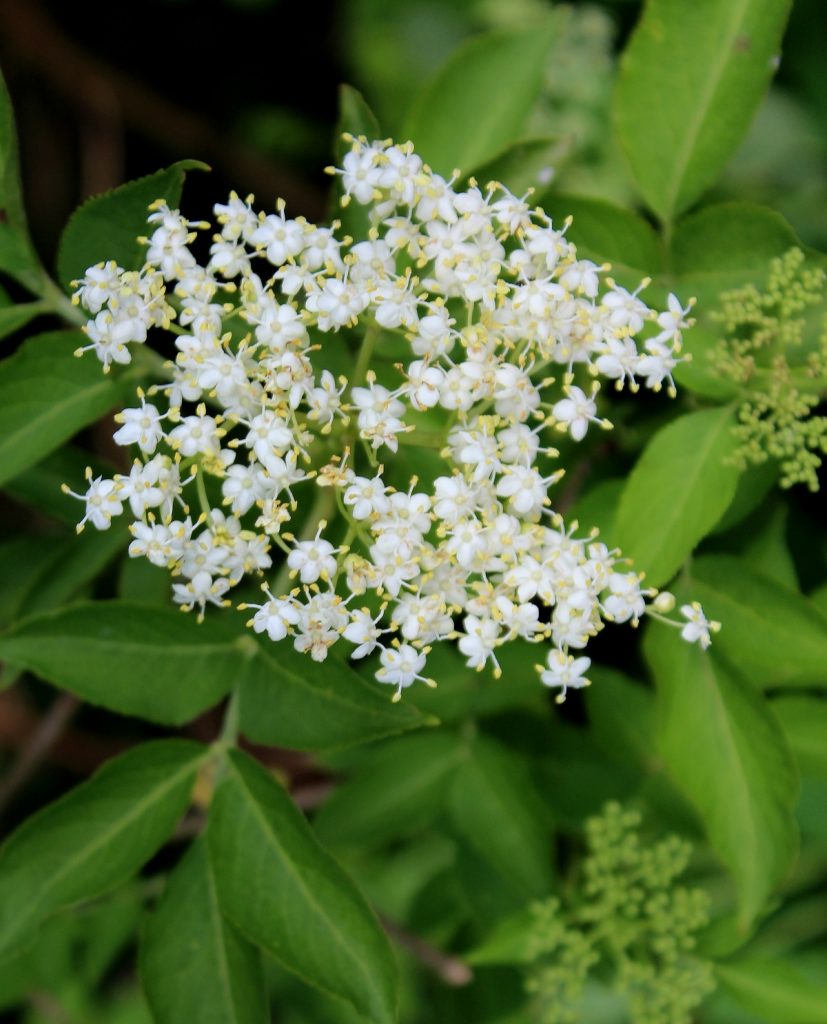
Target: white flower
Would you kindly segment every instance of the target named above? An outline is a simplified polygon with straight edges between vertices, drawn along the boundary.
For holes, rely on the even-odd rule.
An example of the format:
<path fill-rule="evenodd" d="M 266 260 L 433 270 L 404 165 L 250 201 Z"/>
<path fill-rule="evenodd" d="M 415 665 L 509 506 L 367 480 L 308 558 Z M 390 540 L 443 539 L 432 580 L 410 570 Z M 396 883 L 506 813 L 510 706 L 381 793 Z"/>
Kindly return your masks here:
<path fill-rule="evenodd" d="M 407 643 L 403 643 L 396 647 L 391 646 L 383 649 L 380 657 L 381 667 L 376 673 L 376 679 L 380 682 L 398 687 L 394 696 L 394 702 L 400 698 L 402 689 L 409 687 L 417 679 L 429 684 L 433 682 L 421 674 L 426 664 L 426 654 Z"/>
<path fill-rule="evenodd" d="M 163 435 L 163 429 L 162 422 L 164 417 L 154 405 L 145 401 L 141 392 L 141 406 L 137 408 L 127 408 L 115 416 L 115 421 L 124 424 L 114 434 L 113 438 L 116 444 L 123 446 L 135 444 L 146 454 L 152 454 L 155 450 Z"/>
<path fill-rule="evenodd" d="M 352 652 L 351 657 L 355 659 L 361 659 L 371 654 L 376 649 L 381 647 L 379 640 L 380 636 L 391 631 L 379 628 L 377 624 L 383 618 L 384 608 L 373 618 L 369 610 L 365 608 L 351 612 L 350 621 L 343 631 L 344 638 L 357 645 L 356 649 Z"/>
<path fill-rule="evenodd" d="M 293 626 L 299 623 L 301 616 L 298 608 L 292 599 L 280 599 L 272 598 L 262 605 L 248 605 L 257 609 L 251 621 L 252 627 L 256 633 L 266 632 L 270 639 L 276 642 L 285 638 Z"/>
<path fill-rule="evenodd" d="M 77 494 L 64 485 L 63 492 L 85 502 L 85 514 L 78 524 L 76 532 L 81 532 L 86 522 L 90 522 L 97 530 L 106 530 L 110 527 L 112 517 L 122 513 L 123 507 L 119 492 L 120 488 L 118 483 L 114 480 L 106 479 L 101 476 L 93 479 L 91 469 L 87 469 L 86 477 L 89 485 L 85 495 Z"/>
<path fill-rule="evenodd" d="M 495 664 L 495 674 L 497 674 L 498 667 L 494 653 L 499 641 L 501 632 L 499 624 L 491 618 L 481 618 L 475 615 L 467 615 L 463 620 L 465 635 L 460 636 L 458 643 L 459 649 L 467 658 L 466 664 L 470 667 L 481 670 L 490 658 Z"/>
<path fill-rule="evenodd" d="M 203 619 L 206 604 L 209 603 L 221 608 L 226 604 L 222 597 L 230 587 L 230 583 L 227 579 L 221 578 L 213 580 L 209 572 L 205 571 L 199 571 L 185 584 L 173 584 L 173 600 L 186 608 L 199 607 L 199 619 Z"/>
<path fill-rule="evenodd" d="M 268 215 L 252 233 L 250 240 L 254 245 L 264 248 L 269 262 L 275 266 L 280 266 L 288 260 L 298 255 L 302 250 L 304 243 L 304 226 L 297 221 L 287 219 L 284 215 L 284 207 L 276 214 Z"/>
<path fill-rule="evenodd" d="M 336 550 L 332 544 L 320 537 L 321 530 L 325 524 L 321 524 L 319 531 L 313 540 L 296 542 L 294 548 L 288 556 L 287 563 L 294 575 L 298 574 L 302 583 L 307 584 L 314 583 L 320 579 L 327 579 L 335 574 L 337 563 L 335 555 Z"/>
<path fill-rule="evenodd" d="M 561 692 L 557 698 L 558 703 L 565 700 L 568 688 L 581 688 L 589 685 L 589 680 L 583 676 L 588 670 L 592 661 L 587 657 L 574 658 L 562 650 L 555 648 L 549 652 L 547 659 L 547 668 L 540 671 L 540 678 L 542 683 L 551 688 L 561 687 Z"/>
<path fill-rule="evenodd" d="M 366 206 L 367 237 L 350 239 L 339 228 L 288 217 L 284 202 L 262 213 L 233 193 L 214 209 L 219 233 L 197 239 L 209 225 L 189 221 L 161 200 L 151 204 L 145 266 L 125 272 L 112 261 L 88 269 L 74 296 L 88 311 L 88 344 L 105 366 L 130 362 L 130 347 L 175 324 L 163 381 L 118 415 L 117 445 L 135 445 L 142 458 L 112 480 L 88 477 L 84 519 L 102 530 L 127 507 L 132 516 L 130 552 L 174 573 L 173 597 L 185 610 L 224 605 L 230 588 L 269 569 L 276 559 L 302 586 L 255 604 L 250 628 L 322 662 L 343 637 L 355 646 L 354 658 L 379 657 L 378 679 L 401 691 L 422 675 L 430 643 L 455 643 L 470 666 L 496 665 L 497 648 L 517 638 L 554 644 L 542 682 L 562 688 L 584 685 L 588 657 L 573 658 L 609 620 L 636 622 L 644 612 L 663 618 L 668 603 L 643 589 L 620 552 L 566 527 L 550 507 L 549 490 L 563 472 L 547 464 L 560 455 L 545 439 L 554 425 L 580 441 L 597 418 L 596 385 L 584 392 L 586 374 L 637 387 L 673 387 L 672 374 L 691 306 L 670 295 L 665 312 L 651 310 L 639 293 L 619 288 L 565 238 L 569 221 L 556 225 L 540 210 L 496 184 L 464 188 L 431 172 L 410 145 L 351 139 L 338 174 L 345 198 Z M 683 637 L 706 645 L 714 628 L 695 605 L 686 605 Z M 322 537 L 328 505 L 343 515 L 331 536 L 343 538 L 340 549 Z M 375 453 L 384 446 L 394 454 L 406 441 L 411 455 L 379 465 Z M 371 609 L 349 610 L 352 597 L 370 593 Z M 657 319 L 657 335 L 644 340 L 641 331 Z M 298 540 L 287 529 L 294 517 L 302 529 Z M 405 467 L 421 465 L 422 483 Z"/>
<path fill-rule="evenodd" d="M 687 620 L 681 631 L 681 635 L 684 640 L 691 643 L 698 643 L 704 651 L 711 645 L 711 634 L 720 631 L 720 623 L 707 619 L 699 602 L 682 605 L 680 612 Z"/>
<path fill-rule="evenodd" d="M 614 622 L 621 623 L 631 620 L 636 623 L 645 612 L 645 602 L 640 590 L 640 577 L 635 573 L 612 573 L 608 579 L 608 587 L 611 595 L 603 601 L 603 606 Z"/>
<path fill-rule="evenodd" d="M 585 437 L 590 422 L 602 423 L 596 416 L 596 402 L 578 387 L 571 385 L 567 389 L 568 397 L 557 402 L 553 407 L 552 415 L 561 427 L 568 430 L 573 440 L 580 441 Z"/>
<path fill-rule="evenodd" d="M 169 432 L 170 443 L 186 458 L 200 453 L 217 455 L 220 449 L 220 438 L 223 432 L 219 430 L 218 422 L 215 417 L 209 416 L 203 412 L 197 415 L 184 417 L 178 426 Z"/>

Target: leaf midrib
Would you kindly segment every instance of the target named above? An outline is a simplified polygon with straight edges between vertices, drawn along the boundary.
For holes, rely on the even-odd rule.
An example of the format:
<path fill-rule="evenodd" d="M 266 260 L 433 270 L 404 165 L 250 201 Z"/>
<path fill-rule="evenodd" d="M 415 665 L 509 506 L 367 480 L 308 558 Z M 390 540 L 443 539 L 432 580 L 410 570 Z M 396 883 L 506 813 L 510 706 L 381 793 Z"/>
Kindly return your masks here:
<path fill-rule="evenodd" d="M 707 119 L 712 101 L 719 87 L 728 63 L 734 42 L 741 28 L 751 0 L 735 0 L 732 19 L 728 30 L 725 35 L 726 45 L 721 47 L 717 58 L 713 62 L 705 86 L 700 93 L 700 102 L 696 104 L 681 146 L 677 150 L 671 184 L 666 194 L 666 207 L 669 220 L 674 215 L 676 199 L 682 186 L 695 144 Z"/>
<path fill-rule="evenodd" d="M 115 391 L 112 387 L 112 383 L 106 378 L 91 384 L 80 391 L 74 391 L 62 400 L 47 406 L 42 413 L 34 420 L 29 420 L 26 424 L 16 431 L 5 435 L 5 440 L 0 445 L 0 459 L 5 458 L 8 451 L 13 450 L 17 443 L 17 439 L 49 424 L 60 417 L 64 410 L 87 401 L 99 393 L 104 394 L 111 388 L 113 392 L 113 402 L 116 397 Z"/>
<path fill-rule="evenodd" d="M 20 925 L 34 918 L 50 892 L 70 874 L 137 819 L 142 814 L 157 803 L 189 774 L 194 774 L 199 762 L 207 756 L 207 752 L 201 752 L 197 757 L 189 761 L 172 775 L 163 780 L 155 789 L 132 805 L 131 809 L 109 828 L 104 830 L 90 843 L 76 852 L 61 864 L 60 868 L 43 883 L 36 900 L 29 904 L 28 913 L 17 917 L 12 923 L 11 935 L 20 930 Z M 0 858 L 0 871 L 3 865 Z"/>
<path fill-rule="evenodd" d="M 727 415 L 722 417 L 718 426 L 707 434 L 706 442 L 703 447 L 695 451 L 696 459 L 690 476 L 685 475 L 681 477 L 683 483 L 689 482 L 690 486 L 682 488 L 686 494 L 690 493 L 694 490 L 706 464 L 706 458 L 714 448 L 730 417 L 729 407 L 722 407 L 722 411 L 726 411 Z M 684 500 L 671 502 L 672 515 L 668 517 L 660 517 L 659 522 L 661 527 L 666 526 L 657 533 L 653 531 L 653 535 L 661 537 L 658 544 L 654 549 L 654 553 L 650 553 L 650 560 L 654 563 L 661 557 L 676 524 L 682 519 L 684 508 Z M 624 511 L 622 504 L 619 515 Z M 648 570 L 650 566 L 643 566 Z"/>
<path fill-rule="evenodd" d="M 259 804 L 246 784 L 246 780 L 232 759 L 228 758 L 225 762 L 236 777 L 240 788 L 262 832 L 287 872 L 291 876 L 307 902 L 322 921 L 326 922 L 330 933 L 345 955 L 346 960 L 354 964 L 360 976 L 366 979 L 365 987 L 369 989 L 375 1001 L 373 1005 L 383 1005 L 384 1000 L 381 993 L 373 981 L 372 974 L 352 952 L 344 936 L 338 930 L 333 919 L 324 910 L 317 901 L 279 842 L 277 836 Z M 347 1001 L 352 1003 L 352 999 L 348 996 Z"/>

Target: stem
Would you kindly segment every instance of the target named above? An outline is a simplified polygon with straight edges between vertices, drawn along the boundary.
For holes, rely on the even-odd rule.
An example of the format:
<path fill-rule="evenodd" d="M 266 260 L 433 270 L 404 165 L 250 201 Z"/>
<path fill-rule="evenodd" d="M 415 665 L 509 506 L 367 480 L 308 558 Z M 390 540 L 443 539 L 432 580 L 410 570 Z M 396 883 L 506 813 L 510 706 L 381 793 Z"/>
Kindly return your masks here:
<path fill-rule="evenodd" d="M 204 482 L 203 470 L 201 466 L 195 466 L 195 482 L 200 506 L 208 525 L 212 526 L 211 508 L 206 491 L 206 486 Z"/>
<path fill-rule="evenodd" d="M 72 326 L 80 326 L 87 322 L 87 318 L 79 308 L 73 304 L 60 288 L 44 271 L 39 292 L 46 308 L 62 318 Z"/>
<path fill-rule="evenodd" d="M 222 746 L 232 747 L 237 744 L 239 729 L 239 698 L 240 690 L 237 685 L 232 691 L 226 706 L 219 741 Z"/>
<path fill-rule="evenodd" d="M 367 374 L 377 338 L 380 330 L 371 326 L 366 331 L 361 344 L 353 374 L 351 380 L 351 388 L 358 386 L 362 383 Z"/>
<path fill-rule="evenodd" d="M 56 698 L 21 751 L 17 760 L 14 764 L 0 787 L 0 812 L 5 809 L 19 791 L 29 780 L 61 736 L 80 707 L 81 702 L 72 693 L 65 693 Z"/>
<path fill-rule="evenodd" d="M 413 955 L 420 963 L 434 971 L 446 984 L 456 987 L 467 985 L 473 980 L 473 973 L 470 967 L 460 959 L 443 952 L 416 935 L 409 932 L 380 913 L 379 920 L 387 934 L 399 945 Z"/>

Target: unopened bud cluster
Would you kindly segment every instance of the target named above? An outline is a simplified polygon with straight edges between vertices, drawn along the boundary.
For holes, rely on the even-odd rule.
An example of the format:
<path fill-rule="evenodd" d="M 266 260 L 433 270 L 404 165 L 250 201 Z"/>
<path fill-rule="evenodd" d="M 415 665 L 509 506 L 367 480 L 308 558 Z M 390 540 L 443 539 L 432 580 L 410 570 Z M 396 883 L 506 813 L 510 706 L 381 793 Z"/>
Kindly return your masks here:
<path fill-rule="evenodd" d="M 827 319 L 814 329 L 807 308 L 824 304 L 826 274 L 820 267 L 808 266 L 803 252 L 795 247 L 772 261 L 764 290 L 751 285 L 723 294 L 720 309 L 712 314 L 727 335 L 711 353 L 716 370 L 737 382 L 743 394 L 735 432 L 740 443 L 734 459 L 743 468 L 773 459 L 779 462 L 782 488 L 803 482 L 812 492 L 820 487 L 817 474 L 827 450 L 827 417 L 814 414 L 827 390 Z"/>
<path fill-rule="evenodd" d="M 613 987 L 626 994 L 633 1024 L 688 1024 L 697 1005 L 714 987 L 711 965 L 693 955 L 695 933 L 708 923 L 709 899 L 704 891 L 675 884 L 688 866 L 691 850 L 686 842 L 672 835 L 653 845 L 645 845 L 640 835 L 641 816 L 610 802 L 599 815 L 586 822 L 587 853 L 582 865 L 582 883 L 566 908 L 556 899 L 535 905 L 533 930 L 538 959 L 529 976 L 528 989 L 535 994 L 543 1024 L 571 1024 L 581 1019 L 578 1006 L 590 970 L 606 958 L 614 967 Z"/>
<path fill-rule="evenodd" d="M 173 334 L 177 353 L 160 382 L 119 415 L 115 443 L 138 448 L 130 473 L 88 480 L 83 521 L 103 530 L 126 509 L 133 517 L 130 552 L 174 573 L 173 599 L 186 609 L 228 604 L 227 593 L 247 576 L 267 573 L 281 555 L 281 567 L 253 609 L 252 628 L 322 660 L 342 637 L 356 658 L 377 655 L 376 679 L 401 691 L 418 679 L 427 682 L 427 654 L 436 641 L 456 641 L 471 668 L 498 667 L 497 649 L 513 638 L 549 643 L 540 679 L 561 692 L 585 685 L 589 659 L 580 653 L 606 621 L 637 623 L 656 593 L 593 533 L 580 535 L 554 511 L 549 491 L 562 474 L 549 441 L 557 433 L 581 442 L 591 429 L 611 426 L 598 412 L 598 376 L 618 387 L 670 389 L 688 313 L 673 295 L 660 314 L 604 274 L 609 269 L 580 258 L 562 226 L 499 184 L 457 186 L 429 170 L 409 145 L 352 139 L 341 168 L 329 169 L 339 179 L 344 203 L 362 204 L 370 226 L 359 240 L 287 215 L 282 201 L 267 215 L 234 194 L 214 208 L 218 225 L 203 265 L 195 259 L 208 225 L 191 222 L 160 200 L 151 206 L 145 264 L 139 272 L 125 271 L 112 262 L 92 267 L 78 284 L 75 299 L 92 315 L 85 332 L 104 368 L 130 362 L 130 345 L 143 343 L 153 327 Z M 401 469 L 400 447 L 423 449 L 438 467 L 421 479 Z M 686 605 L 683 636 L 707 645 L 710 626 L 699 607 Z"/>

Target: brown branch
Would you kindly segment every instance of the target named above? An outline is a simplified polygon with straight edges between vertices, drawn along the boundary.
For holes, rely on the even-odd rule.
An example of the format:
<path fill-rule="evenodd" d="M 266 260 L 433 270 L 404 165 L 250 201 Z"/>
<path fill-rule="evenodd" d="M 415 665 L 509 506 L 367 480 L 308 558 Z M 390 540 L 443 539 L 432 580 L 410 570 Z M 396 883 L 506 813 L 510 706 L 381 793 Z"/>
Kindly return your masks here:
<path fill-rule="evenodd" d="M 473 978 L 473 973 L 470 967 L 460 959 L 445 953 L 380 914 L 379 920 L 388 935 L 399 945 L 410 953 L 423 965 L 436 973 L 447 985 L 459 987 L 469 984 Z"/>
<path fill-rule="evenodd" d="M 215 123 L 193 111 L 182 108 L 130 76 L 87 53 L 54 23 L 36 0 L 0 0 L 0 34 L 7 42 L 4 61 L 29 65 L 56 90 L 74 99 L 77 105 L 97 119 L 111 122 L 117 108 L 123 121 L 142 135 L 178 155 L 182 154 L 207 160 L 234 182 L 239 191 L 254 191 L 265 203 L 278 195 L 310 218 L 322 217 L 325 204 L 323 194 L 284 166 L 263 156 L 245 143 L 217 130 Z"/>
<path fill-rule="evenodd" d="M 61 736 L 80 707 L 81 702 L 71 693 L 63 693 L 55 699 L 47 712 L 25 741 L 12 768 L 0 785 L 0 814 L 7 807 L 17 793 L 33 775 Z"/>

